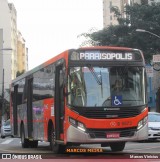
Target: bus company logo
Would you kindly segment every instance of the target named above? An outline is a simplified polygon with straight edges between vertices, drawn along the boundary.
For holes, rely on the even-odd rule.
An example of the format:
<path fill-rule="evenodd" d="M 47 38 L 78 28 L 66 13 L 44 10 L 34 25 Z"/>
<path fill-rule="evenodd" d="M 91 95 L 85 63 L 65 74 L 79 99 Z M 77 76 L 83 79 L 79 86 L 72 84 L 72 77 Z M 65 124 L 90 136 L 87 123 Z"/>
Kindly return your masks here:
<path fill-rule="evenodd" d="M 110 122 L 110 126 L 113 127 L 115 127 L 117 125 L 116 122 Z"/>

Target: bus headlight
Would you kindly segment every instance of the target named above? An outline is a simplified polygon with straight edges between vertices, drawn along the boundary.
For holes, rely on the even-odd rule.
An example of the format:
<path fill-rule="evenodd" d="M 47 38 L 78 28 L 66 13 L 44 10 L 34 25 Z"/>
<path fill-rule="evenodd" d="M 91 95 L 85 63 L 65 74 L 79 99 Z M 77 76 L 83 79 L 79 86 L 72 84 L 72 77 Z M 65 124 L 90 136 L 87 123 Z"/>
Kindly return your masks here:
<path fill-rule="evenodd" d="M 137 128 L 138 130 L 142 128 L 146 123 L 148 118 L 146 117 L 148 116 L 145 117 L 141 120 L 139 122 Z"/>
<path fill-rule="evenodd" d="M 85 132 L 86 129 L 85 128 L 84 124 L 80 122 L 78 122 L 78 124 L 77 128 Z"/>
<path fill-rule="evenodd" d="M 74 120 L 74 119 L 69 117 L 69 121 L 72 125 L 76 126 L 76 120 Z"/>
<path fill-rule="evenodd" d="M 71 123 L 72 125 L 80 130 L 85 132 L 86 130 L 85 125 L 82 123 L 70 117 L 69 118 L 70 125 Z"/>

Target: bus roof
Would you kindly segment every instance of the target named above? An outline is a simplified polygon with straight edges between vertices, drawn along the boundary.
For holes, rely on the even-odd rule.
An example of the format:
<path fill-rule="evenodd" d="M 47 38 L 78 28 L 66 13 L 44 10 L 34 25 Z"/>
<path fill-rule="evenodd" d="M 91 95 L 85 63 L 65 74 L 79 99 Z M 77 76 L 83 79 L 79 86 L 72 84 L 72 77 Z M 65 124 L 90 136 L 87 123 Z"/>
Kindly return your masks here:
<path fill-rule="evenodd" d="M 101 50 L 105 49 L 112 50 L 128 50 L 129 52 L 129 50 L 133 51 L 134 50 L 139 50 L 137 49 L 127 47 L 123 47 L 111 46 L 92 46 L 90 47 L 82 47 L 78 49 L 81 50 L 95 50 L 93 49 Z"/>
<path fill-rule="evenodd" d="M 21 75 L 16 78 L 12 80 L 12 83 L 14 83 L 24 78 L 29 75 L 30 75 L 43 68 L 46 67 L 51 64 L 59 60 L 60 59 L 64 58 L 64 54 L 65 56 L 67 52 L 68 53 L 69 50 L 67 50 L 57 55 L 41 64 L 30 70 Z"/>

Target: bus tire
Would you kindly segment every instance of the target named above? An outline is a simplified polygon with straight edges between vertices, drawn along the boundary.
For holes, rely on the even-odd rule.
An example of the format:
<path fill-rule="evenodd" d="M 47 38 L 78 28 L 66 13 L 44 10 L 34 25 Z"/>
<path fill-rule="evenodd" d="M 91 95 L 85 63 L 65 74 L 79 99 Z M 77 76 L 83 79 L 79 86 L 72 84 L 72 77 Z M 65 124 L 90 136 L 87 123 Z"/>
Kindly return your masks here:
<path fill-rule="evenodd" d="M 21 142 L 22 148 L 28 148 L 29 146 L 29 140 L 25 138 L 25 136 L 24 125 L 21 125 Z"/>
<path fill-rule="evenodd" d="M 55 140 L 55 133 L 53 125 L 52 127 L 50 137 L 50 146 L 52 151 L 57 154 L 59 153 L 63 153 L 65 150 L 65 145 L 58 144 Z"/>
<path fill-rule="evenodd" d="M 29 144 L 31 148 L 37 148 L 38 146 L 38 141 L 36 140 L 32 141 L 29 141 Z"/>
<path fill-rule="evenodd" d="M 101 143 L 101 147 L 106 147 L 110 145 L 107 143 Z"/>
<path fill-rule="evenodd" d="M 125 146 L 125 142 L 116 142 L 114 143 L 110 143 L 110 147 L 112 151 L 123 151 Z"/>

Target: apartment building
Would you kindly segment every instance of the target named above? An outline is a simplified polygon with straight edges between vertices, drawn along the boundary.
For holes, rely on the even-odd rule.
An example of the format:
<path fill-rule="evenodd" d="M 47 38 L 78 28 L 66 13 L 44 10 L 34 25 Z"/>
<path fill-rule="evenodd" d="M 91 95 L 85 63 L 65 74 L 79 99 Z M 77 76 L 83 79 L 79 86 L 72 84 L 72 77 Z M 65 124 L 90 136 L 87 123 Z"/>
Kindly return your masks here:
<path fill-rule="evenodd" d="M 25 43 L 24 38 L 23 40 L 21 35 L 21 39 L 19 39 L 19 35 L 17 31 L 17 12 L 15 7 L 14 4 L 10 3 L 9 4 L 7 0 L 0 0 L 0 108 L 2 107 L 1 103 L 2 91 L 4 95 L 4 99 L 9 101 L 9 92 L 10 84 L 12 79 L 16 78 L 17 71 L 21 71 L 21 69 L 25 70 L 26 72 L 28 69 L 28 60 L 27 56 L 28 56 L 27 48 L 25 47 Z M 19 50 L 20 46 L 21 43 L 22 47 L 22 50 Z M 22 55 L 22 57 L 19 56 Z"/>
<path fill-rule="evenodd" d="M 15 63 L 16 65 L 16 61 L 17 47 L 16 32 L 17 28 L 16 24 L 16 11 L 13 5 L 8 5 L 8 2 L 5 0 L 0 0 L 0 24 L 1 34 L 0 36 L 2 40 L 1 43 L 1 48 L 0 53 L 2 60 L 0 60 L 1 64 L 0 71 L 1 71 L 0 76 L 0 85 L 2 85 L 2 80 L 4 79 L 4 90 L 9 89 L 9 85 L 11 81 L 14 77 L 13 70 L 14 64 L 12 67 L 12 63 Z M 2 92 L 2 86 L 0 86 L 0 95 Z M 4 72 L 4 76 L 3 78 L 2 70 Z"/>
<path fill-rule="evenodd" d="M 124 14 L 125 6 L 128 5 L 133 5 L 131 4 L 136 3 L 140 4 L 141 2 L 141 0 L 103 0 L 103 27 L 106 27 L 110 25 L 118 25 L 118 23 L 117 19 L 114 15 L 114 14 L 111 10 L 112 7 L 117 7 L 122 15 L 122 17 L 123 17 L 127 16 Z"/>
<path fill-rule="evenodd" d="M 122 17 L 123 17 L 127 16 L 124 14 L 125 6 L 128 5 L 133 5 L 134 3 L 141 4 L 147 4 L 152 5 L 154 3 L 160 3 L 160 0 L 103 0 L 103 27 L 106 27 L 110 25 L 118 25 L 118 22 L 115 16 L 114 17 L 114 13 L 111 10 L 112 7 L 117 7 L 122 15 Z"/>
<path fill-rule="evenodd" d="M 138 3 L 138 4 L 141 4 L 142 3 L 142 1 L 146 1 L 146 0 L 130 0 L 130 2 L 128 3 L 133 4 L 133 3 Z M 147 0 L 148 1 L 148 0 Z"/>
<path fill-rule="evenodd" d="M 17 67 L 17 13 L 15 8 L 13 4 L 9 3 L 8 6 L 9 6 L 10 14 L 11 31 L 11 46 L 12 50 L 11 63 L 11 79 L 14 79 L 16 77 Z"/>
<path fill-rule="evenodd" d="M 25 44 L 25 40 L 22 35 L 20 31 L 18 31 L 17 36 L 17 68 L 18 72 L 23 73 L 21 72 L 26 72 L 28 69 L 28 49 L 27 49 Z"/>
<path fill-rule="evenodd" d="M 160 0 L 148 0 L 148 4 L 152 5 L 150 4 L 154 3 L 160 3 Z"/>

